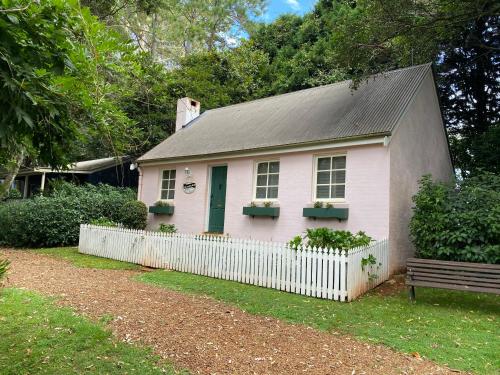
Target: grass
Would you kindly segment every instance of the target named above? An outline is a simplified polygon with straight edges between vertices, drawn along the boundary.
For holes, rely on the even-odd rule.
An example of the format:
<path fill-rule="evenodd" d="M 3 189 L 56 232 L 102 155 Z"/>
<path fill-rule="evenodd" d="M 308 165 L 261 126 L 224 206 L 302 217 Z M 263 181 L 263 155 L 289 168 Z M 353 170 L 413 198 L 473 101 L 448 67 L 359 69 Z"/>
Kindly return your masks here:
<path fill-rule="evenodd" d="M 95 323 L 75 314 L 71 309 L 55 307 L 51 300 L 34 293 L 18 289 L 2 289 L 0 295 L 0 373 L 5 375 L 32 374 L 163 374 L 175 374 L 172 365 L 160 362 L 158 357 L 153 355 L 150 350 L 114 340 L 110 332 L 104 328 L 104 323 Z"/>
<path fill-rule="evenodd" d="M 285 321 L 307 325 L 323 331 L 348 333 L 366 341 L 381 343 L 406 353 L 417 353 L 430 359 L 453 368 L 485 374 L 497 373 L 500 368 L 500 321 L 500 296 L 422 288 L 417 288 L 417 304 L 409 304 L 406 292 L 385 296 L 372 292 L 351 303 L 342 303 L 308 297 L 227 281 L 183 273 L 158 270 L 137 276 L 138 280 L 170 289 L 193 294 L 206 295 L 238 307 L 252 314 L 274 317 Z"/>
<path fill-rule="evenodd" d="M 29 250 L 37 253 L 57 257 L 69 261 L 75 266 L 85 268 L 105 269 L 122 270 L 139 270 L 140 266 L 136 264 L 103 258 L 79 253 L 77 248 L 73 247 L 61 247 L 59 248 L 47 248 L 32 250 Z"/>

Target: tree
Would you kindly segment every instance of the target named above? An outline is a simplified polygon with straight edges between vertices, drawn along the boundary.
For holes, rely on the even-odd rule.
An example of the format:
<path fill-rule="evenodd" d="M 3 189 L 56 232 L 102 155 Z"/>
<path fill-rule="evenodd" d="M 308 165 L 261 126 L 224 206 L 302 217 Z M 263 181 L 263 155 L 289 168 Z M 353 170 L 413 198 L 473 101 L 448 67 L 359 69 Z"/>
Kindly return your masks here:
<path fill-rule="evenodd" d="M 477 172 L 477 167 L 481 166 L 493 171 L 500 169 L 499 158 L 484 152 L 488 149 L 479 145 L 480 139 L 490 139 L 499 132 L 490 129 L 499 124 L 500 73 L 499 60 L 500 46 L 498 38 L 500 14 L 500 4 L 493 0 L 434 0 L 428 1 L 398 0 L 361 0 L 349 2 L 351 9 L 340 20 L 333 39 L 335 43 L 335 58 L 338 63 L 349 68 L 352 75 L 358 81 L 370 74 L 382 71 L 431 61 L 435 63 L 438 79 L 438 85 L 445 122 L 452 139 L 452 152 L 456 165 L 464 176 Z M 323 3 L 336 3 L 323 0 Z"/>
<path fill-rule="evenodd" d="M 7 170 L 8 174 L 0 190 L 0 196 L 5 193 L 23 161 L 28 160 L 35 164 L 42 164 L 57 168 L 66 166 L 73 158 L 77 149 L 76 145 L 92 138 L 100 140 L 102 146 L 116 154 L 127 145 L 136 134 L 129 119 L 116 105 L 113 97 L 116 93 L 121 73 L 135 68 L 127 59 L 132 47 L 118 35 L 108 30 L 85 10 L 80 9 L 77 1 L 42 0 L 38 3 L 21 0 L 5 2 L 0 11 L 0 74 L 3 89 L 0 94 L 0 104 L 3 110 L 0 122 L 0 162 Z"/>

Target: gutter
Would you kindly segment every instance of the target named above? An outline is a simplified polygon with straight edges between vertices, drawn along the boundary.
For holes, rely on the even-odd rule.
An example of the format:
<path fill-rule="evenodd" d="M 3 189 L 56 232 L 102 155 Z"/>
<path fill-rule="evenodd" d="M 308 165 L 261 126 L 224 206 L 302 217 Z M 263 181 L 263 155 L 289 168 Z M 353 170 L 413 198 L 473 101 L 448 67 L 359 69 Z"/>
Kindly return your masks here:
<path fill-rule="evenodd" d="M 136 161 L 138 165 L 153 165 L 180 162 L 187 162 L 233 158 L 238 158 L 252 156 L 265 155 L 306 151 L 313 151 L 325 149 L 346 147 L 359 146 L 373 144 L 381 144 L 387 147 L 390 140 L 391 132 L 374 133 L 369 136 L 348 137 L 334 140 L 332 139 L 328 140 L 316 141 L 274 146 L 264 147 L 207 154 L 191 155 L 167 158 L 159 158 L 140 160 L 140 158 Z"/>

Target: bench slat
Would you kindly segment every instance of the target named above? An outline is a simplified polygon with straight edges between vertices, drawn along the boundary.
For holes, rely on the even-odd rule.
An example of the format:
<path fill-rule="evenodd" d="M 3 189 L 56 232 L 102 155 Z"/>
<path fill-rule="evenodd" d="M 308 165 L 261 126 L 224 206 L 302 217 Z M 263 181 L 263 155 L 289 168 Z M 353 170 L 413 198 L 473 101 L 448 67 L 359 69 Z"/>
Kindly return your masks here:
<path fill-rule="evenodd" d="M 500 274 L 486 273 L 475 272 L 467 271 L 459 271 L 431 268 L 424 268 L 412 266 L 408 268 L 408 272 L 412 272 L 431 273 L 439 272 L 440 274 L 449 275 L 457 275 L 464 276 L 481 277 L 492 279 L 500 279 Z"/>
<path fill-rule="evenodd" d="M 406 263 L 415 263 L 436 265 L 447 266 L 453 266 L 456 268 L 468 268 L 466 267 L 484 269 L 500 270 L 500 265 L 479 263 L 464 262 L 446 261 L 429 259 L 415 258 L 409 258 Z"/>
<path fill-rule="evenodd" d="M 426 277 L 439 278 L 444 279 L 447 283 L 455 280 L 476 282 L 480 282 L 486 284 L 491 284 L 492 286 L 496 286 L 500 287 L 500 279 L 494 279 L 483 277 L 474 277 L 462 275 L 451 275 L 439 273 L 433 273 L 414 271 L 408 271 L 407 273 L 411 278 L 420 277 Z"/>
<path fill-rule="evenodd" d="M 483 292 L 487 293 L 491 293 L 500 295 L 500 289 L 494 288 L 489 288 L 473 286 L 471 287 L 466 285 L 446 284 L 437 283 L 433 282 L 421 281 L 410 281 L 407 285 L 416 286 L 436 288 L 447 289 L 466 291 Z"/>
<path fill-rule="evenodd" d="M 490 268 L 484 269 L 477 267 L 458 267 L 453 265 L 449 265 L 429 264 L 430 263 L 423 264 L 411 262 L 408 262 L 407 265 L 408 268 L 419 268 L 440 269 L 453 270 L 457 271 L 461 270 L 465 271 L 492 274 L 500 275 L 500 268 L 496 269 Z"/>
<path fill-rule="evenodd" d="M 417 275 L 418 276 L 411 276 L 411 280 L 420 281 L 427 281 L 445 284 L 471 285 L 483 287 L 494 288 L 499 288 L 498 284 L 496 284 L 474 281 L 460 280 L 454 279 L 456 280 L 451 280 L 443 279 L 439 276 L 435 277 L 429 277 Z"/>

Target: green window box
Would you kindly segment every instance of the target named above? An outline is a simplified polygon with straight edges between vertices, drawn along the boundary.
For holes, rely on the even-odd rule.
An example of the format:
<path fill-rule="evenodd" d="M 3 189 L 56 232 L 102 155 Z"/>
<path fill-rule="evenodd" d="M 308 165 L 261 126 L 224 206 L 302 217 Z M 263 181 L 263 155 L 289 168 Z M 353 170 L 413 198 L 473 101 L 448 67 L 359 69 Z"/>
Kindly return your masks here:
<path fill-rule="evenodd" d="M 308 217 L 316 219 L 317 218 L 335 218 L 339 220 L 346 220 L 348 217 L 348 208 L 303 208 L 303 217 Z"/>
<path fill-rule="evenodd" d="M 149 212 L 154 214 L 161 215 L 173 215 L 174 211 L 174 206 L 150 206 L 149 208 Z"/>
<path fill-rule="evenodd" d="M 271 218 L 278 217 L 279 217 L 280 209 L 279 207 L 243 207 L 243 215 L 246 215 L 254 217 L 256 216 L 273 217 Z"/>

